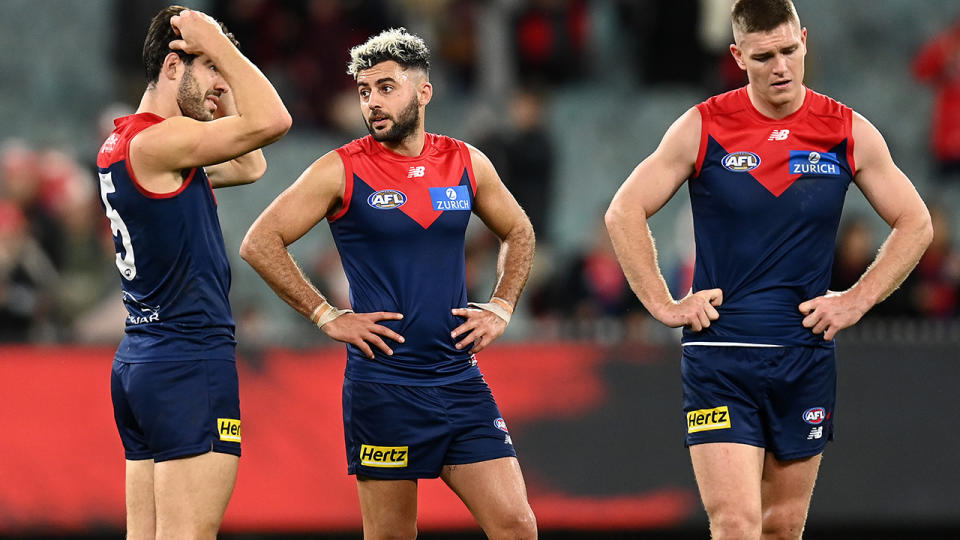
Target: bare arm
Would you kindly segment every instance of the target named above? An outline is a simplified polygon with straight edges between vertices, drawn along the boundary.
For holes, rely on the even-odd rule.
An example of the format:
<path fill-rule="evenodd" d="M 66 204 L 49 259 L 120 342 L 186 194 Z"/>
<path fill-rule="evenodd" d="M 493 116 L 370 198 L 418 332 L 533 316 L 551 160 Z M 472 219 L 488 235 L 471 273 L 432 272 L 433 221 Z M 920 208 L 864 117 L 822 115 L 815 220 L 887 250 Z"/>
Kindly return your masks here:
<path fill-rule="evenodd" d="M 698 109 L 692 107 L 668 129 L 657 149 L 637 166 L 615 195 L 604 217 L 616 254 L 632 289 L 650 313 L 667 326 L 674 327 L 687 325 L 697 332 L 719 316 L 714 307 L 722 303 L 722 292 L 718 289 L 700 291 L 678 302 L 673 299 L 658 264 L 655 245 L 647 220 L 665 204 L 694 171 L 700 140 L 701 119 Z"/>
<path fill-rule="evenodd" d="M 873 306 L 886 298 L 900 285 L 913 269 L 932 240 L 933 230 L 928 210 L 910 181 L 893 161 L 886 143 L 878 130 L 860 115 L 855 113 L 853 122 L 854 158 L 857 169 L 854 180 L 872 206 L 891 228 L 891 232 L 881 247 L 876 258 L 854 286 L 846 291 L 826 295 L 803 302 L 798 308 L 805 316 L 803 324 L 817 334 L 824 333 L 824 340 L 831 340 L 838 331 L 853 325 Z"/>
<path fill-rule="evenodd" d="M 461 308 L 453 309 L 456 316 L 466 317 L 467 321 L 452 332 L 454 338 L 464 335 L 455 347 L 461 348 L 473 342 L 471 353 L 479 352 L 504 332 L 509 316 L 516 304 L 529 275 L 535 250 L 535 235 L 529 219 L 501 180 L 489 159 L 472 145 L 469 149 L 477 185 L 477 191 L 474 200 L 474 212 L 501 241 L 497 265 L 497 279 L 490 302 L 509 311 L 504 318 L 486 310 L 481 311 Z"/>
<path fill-rule="evenodd" d="M 261 178 L 266 171 L 267 165 L 262 149 L 258 148 L 247 153 L 225 162 L 204 167 L 213 188 L 219 188 L 252 183 Z M 216 119 L 237 114 L 236 106 L 232 91 L 227 91 L 220 96 L 220 102 L 216 112 Z"/>
<path fill-rule="evenodd" d="M 191 54 L 205 55 L 228 84 L 236 105 L 236 114 L 205 122 L 182 116 L 176 116 L 140 132 L 131 142 L 132 161 L 138 174 L 150 175 L 224 162 L 276 141 L 286 133 L 293 121 L 273 87 L 257 67 L 244 57 L 221 31 L 219 25 L 209 17 L 199 12 L 189 10 L 171 18 L 171 23 L 180 33 L 182 39 L 171 42 L 171 48 L 183 50 Z M 175 76 L 175 55 L 170 55 L 161 70 L 160 78 Z M 203 69 L 202 65 L 195 65 L 192 69 Z"/>
<path fill-rule="evenodd" d="M 250 264 L 280 297 L 298 312 L 315 322 L 317 309 L 326 304 L 326 299 L 306 278 L 287 249 L 288 245 L 297 240 L 323 219 L 337 210 L 342 203 L 345 181 L 345 170 L 340 157 L 336 152 L 329 152 L 314 163 L 261 214 L 248 230 L 240 249 L 240 256 Z M 378 312 L 361 314 L 350 313 L 320 324 L 321 329 L 335 340 L 355 344 L 370 358 L 374 357 L 370 344 L 376 346 L 387 354 L 394 354 L 380 336 L 403 342 L 402 337 L 386 327 L 376 324 L 378 320 L 403 318 L 399 313 Z"/>

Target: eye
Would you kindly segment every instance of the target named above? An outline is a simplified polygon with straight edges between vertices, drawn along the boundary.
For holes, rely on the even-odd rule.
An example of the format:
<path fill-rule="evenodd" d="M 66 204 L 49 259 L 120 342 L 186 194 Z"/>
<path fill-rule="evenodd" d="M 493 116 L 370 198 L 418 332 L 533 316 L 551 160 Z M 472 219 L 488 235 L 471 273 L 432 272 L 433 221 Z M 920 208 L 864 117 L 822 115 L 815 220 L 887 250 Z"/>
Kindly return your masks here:
<path fill-rule="evenodd" d="M 389 93 L 395 88 L 391 85 L 385 85 L 382 87 L 382 91 L 385 93 Z"/>

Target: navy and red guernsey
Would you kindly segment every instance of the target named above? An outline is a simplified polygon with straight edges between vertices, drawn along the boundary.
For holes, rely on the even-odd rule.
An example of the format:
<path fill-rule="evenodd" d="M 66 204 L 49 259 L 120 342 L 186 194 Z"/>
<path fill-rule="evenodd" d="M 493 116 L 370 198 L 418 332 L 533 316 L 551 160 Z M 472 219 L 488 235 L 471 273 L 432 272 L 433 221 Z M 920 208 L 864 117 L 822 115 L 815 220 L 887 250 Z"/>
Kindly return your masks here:
<path fill-rule="evenodd" d="M 696 253 L 693 291 L 716 288 L 723 290 L 723 304 L 718 308 L 719 319 L 699 333 L 684 329 L 683 343 L 784 345 L 789 346 L 834 346 L 803 326 L 798 304 L 826 293 L 832 268 L 837 231 L 845 195 L 856 169 L 853 158 L 852 110 L 830 98 L 805 88 L 805 97 L 800 110 L 780 120 L 769 119 L 754 108 L 745 87 L 713 97 L 697 106 L 702 119 L 700 147 L 694 176 L 688 181 L 695 227 Z"/>
<path fill-rule="evenodd" d="M 476 185 L 468 149 L 463 142 L 444 136 L 427 133 L 422 153 L 414 158 L 393 153 L 369 136 L 354 141 L 336 150 L 343 161 L 346 181 L 342 209 L 328 220 L 350 287 L 351 308 L 357 312 L 389 311 L 403 314 L 404 319 L 379 322 L 406 338 L 403 344 L 386 339 L 395 354 L 387 355 L 373 346 L 375 359 L 368 359 L 356 346 L 348 345 L 346 376 L 357 381 L 426 386 L 441 385 L 481 376 L 474 357 L 466 350 L 457 350 L 450 333 L 465 320 L 452 314 L 450 309 L 467 307 L 464 247 L 466 229 L 471 215 Z"/>
<path fill-rule="evenodd" d="M 128 311 L 124 336 L 115 358 L 124 362 L 207 360 L 234 360 L 234 324 L 228 300 L 231 275 L 211 185 L 203 168 L 184 170 L 182 187 L 175 192 L 163 194 L 152 193 L 138 183 L 129 161 L 129 145 L 134 136 L 165 119 L 149 112 L 118 118 L 115 123 L 116 128 L 103 144 L 97 158 L 99 172 L 101 200 L 113 232 L 124 302 Z"/>

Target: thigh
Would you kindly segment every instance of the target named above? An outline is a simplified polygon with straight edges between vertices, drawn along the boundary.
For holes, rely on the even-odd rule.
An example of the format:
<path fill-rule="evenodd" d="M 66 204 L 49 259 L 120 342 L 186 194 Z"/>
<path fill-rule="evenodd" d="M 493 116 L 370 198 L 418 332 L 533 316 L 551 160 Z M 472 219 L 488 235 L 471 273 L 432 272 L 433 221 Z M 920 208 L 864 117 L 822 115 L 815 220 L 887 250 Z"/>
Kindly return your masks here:
<path fill-rule="evenodd" d="M 234 487 L 237 474 L 239 456 L 216 452 L 209 452 L 202 455 L 160 462 L 155 465 L 155 489 L 157 520 L 157 538 L 215 538 Z"/>
<path fill-rule="evenodd" d="M 126 540 L 151 540 L 155 539 L 156 523 L 156 517 L 154 491 L 154 462 L 151 458 L 142 460 L 127 460 L 125 470 L 126 531 Z"/>
<path fill-rule="evenodd" d="M 763 348 L 689 345 L 682 348 L 681 373 L 686 433 L 685 445 L 689 447 L 706 443 L 737 443 L 761 447 L 767 444 L 760 407 L 765 383 L 762 371 L 765 356 L 771 349 Z"/>
<path fill-rule="evenodd" d="M 762 505 L 765 525 L 769 522 L 780 524 L 794 524 L 796 528 L 796 537 L 798 537 L 805 521 L 822 457 L 819 455 L 798 459 L 783 461 L 776 459 L 774 455 L 767 451 L 763 469 L 762 482 Z"/>
<path fill-rule="evenodd" d="M 361 509 L 365 538 L 379 538 L 397 534 L 411 538 L 416 537 L 417 505 L 417 481 L 412 479 L 389 480 L 370 478 L 357 475 L 357 488 Z"/>
<path fill-rule="evenodd" d="M 344 382 L 343 393 L 344 432 L 349 473 L 369 479 L 395 480 L 400 479 L 435 478 L 439 475 L 451 434 L 446 412 L 435 387 L 406 386 L 357 381 L 346 378 Z"/>
<path fill-rule="evenodd" d="M 125 453 L 126 460 L 152 460 L 153 454 L 150 450 L 146 437 L 137 420 L 128 398 L 127 389 L 131 386 L 136 364 L 130 364 L 114 360 L 111 372 L 111 396 L 115 421 Z"/>
<path fill-rule="evenodd" d="M 767 450 L 772 451 L 778 460 L 786 461 L 810 457 L 822 453 L 828 440 L 832 440 L 836 413 L 836 396 L 837 376 L 834 349 L 811 347 L 792 347 L 782 349 L 782 354 L 770 368 L 770 387 L 763 408 L 768 425 Z"/>
<path fill-rule="evenodd" d="M 712 520 L 720 513 L 731 512 L 743 512 L 750 516 L 759 524 L 761 513 L 761 481 L 764 463 L 764 449 L 754 446 L 732 443 L 707 443 L 693 446 L 689 448 L 694 471 L 703 504 Z"/>
<path fill-rule="evenodd" d="M 517 515 L 522 519 L 532 519 L 532 512 L 528 503 L 525 485 L 517 459 L 512 456 L 482 462 L 444 466 L 441 477 L 465 504 L 485 532 L 495 529 L 497 524 L 505 522 L 518 521 L 512 518 Z"/>

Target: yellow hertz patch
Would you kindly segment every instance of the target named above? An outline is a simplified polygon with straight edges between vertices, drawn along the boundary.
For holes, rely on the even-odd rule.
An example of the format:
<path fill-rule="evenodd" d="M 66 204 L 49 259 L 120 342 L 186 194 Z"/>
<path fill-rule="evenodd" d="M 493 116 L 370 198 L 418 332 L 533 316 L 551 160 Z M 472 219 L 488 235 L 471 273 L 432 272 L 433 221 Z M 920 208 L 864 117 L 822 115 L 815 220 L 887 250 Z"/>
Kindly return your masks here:
<path fill-rule="evenodd" d="M 360 452 L 360 464 L 369 467 L 394 468 L 400 468 L 408 466 L 408 446 L 391 447 L 362 444 Z"/>
<path fill-rule="evenodd" d="M 218 431 L 220 440 L 241 443 L 241 422 L 239 419 L 217 418 Z"/>
<path fill-rule="evenodd" d="M 727 429 L 731 427 L 731 421 L 727 405 L 711 409 L 704 409 L 691 411 L 687 413 L 688 433 L 691 433 L 710 430 Z"/>

